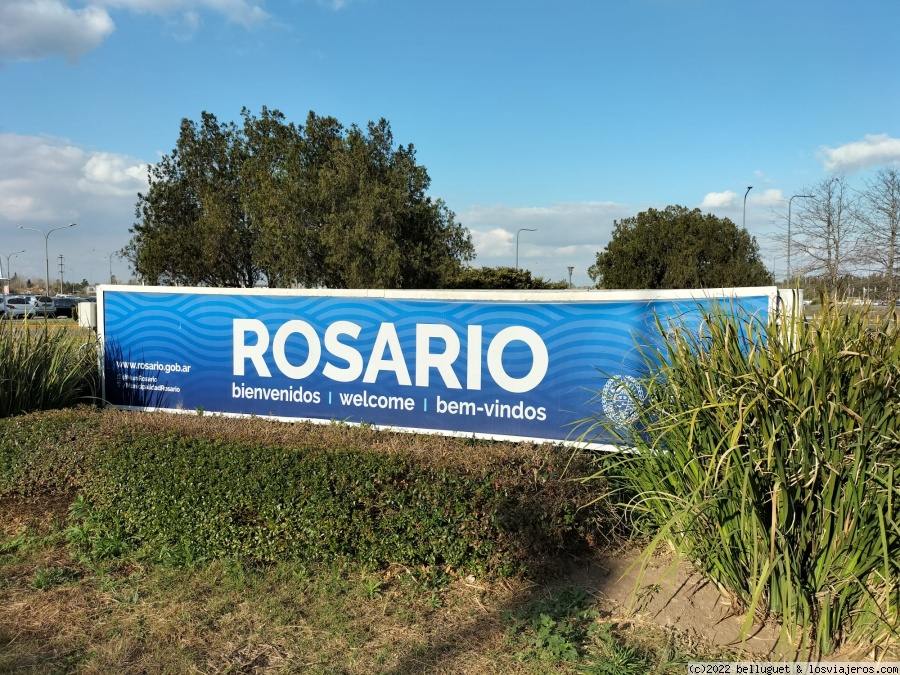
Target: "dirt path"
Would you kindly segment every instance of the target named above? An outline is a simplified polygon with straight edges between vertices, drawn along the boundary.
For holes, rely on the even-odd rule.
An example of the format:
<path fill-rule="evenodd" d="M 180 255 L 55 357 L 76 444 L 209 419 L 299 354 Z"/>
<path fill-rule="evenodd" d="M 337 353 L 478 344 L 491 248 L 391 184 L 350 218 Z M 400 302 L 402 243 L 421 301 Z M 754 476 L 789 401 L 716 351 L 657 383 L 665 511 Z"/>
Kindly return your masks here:
<path fill-rule="evenodd" d="M 694 636 L 712 645 L 745 651 L 747 660 L 776 661 L 806 660 L 796 656 L 794 646 L 781 636 L 780 626 L 771 623 L 763 625 L 751 621 L 746 637 L 742 637 L 748 615 L 737 613 L 729 601 L 710 583 L 706 581 L 686 562 L 675 563 L 673 558 L 654 557 L 642 571 L 639 561 L 640 550 L 629 550 L 614 554 L 604 554 L 592 563 L 574 570 L 566 575 L 566 583 L 585 589 L 605 605 L 611 616 L 620 617 L 636 623 L 676 629 L 682 635 Z M 867 649 L 859 649 L 854 652 L 835 653 L 827 661 L 871 661 L 877 654 Z"/>

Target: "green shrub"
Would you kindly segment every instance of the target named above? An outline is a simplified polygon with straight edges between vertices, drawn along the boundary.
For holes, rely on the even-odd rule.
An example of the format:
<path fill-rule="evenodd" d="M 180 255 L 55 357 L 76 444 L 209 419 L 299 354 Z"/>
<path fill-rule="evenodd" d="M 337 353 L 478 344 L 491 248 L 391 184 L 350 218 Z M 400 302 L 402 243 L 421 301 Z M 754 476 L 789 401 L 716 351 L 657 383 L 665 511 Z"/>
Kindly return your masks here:
<path fill-rule="evenodd" d="M 95 517 L 122 528 L 129 537 L 162 550 L 174 549 L 194 558 L 246 558 L 264 561 L 289 559 L 326 560 L 347 557 L 375 566 L 393 563 L 509 572 L 526 558 L 571 548 L 588 511 L 578 515 L 574 501 L 557 499 L 552 486 L 543 490 L 526 481 L 508 481 L 490 471 L 466 473 L 452 467 L 436 466 L 408 457 L 351 449 L 320 450 L 255 447 L 220 441 L 174 436 L 125 437 L 106 449 L 97 479 L 86 486 L 85 495 L 94 505 Z"/>
<path fill-rule="evenodd" d="M 81 495 L 71 511 L 70 541 L 85 554 L 98 559 L 137 549 L 154 559 L 179 564 L 210 558 L 235 558 L 263 562 L 291 559 L 313 562 L 347 558 L 375 567 L 393 563 L 503 575 L 542 565 L 555 556 L 585 553 L 603 533 L 600 505 L 578 508 L 591 499 L 590 486 L 559 475 L 572 451 L 561 447 L 485 443 L 313 425 L 306 427 L 256 420 L 79 410 L 0 420 L 0 493 L 26 494 L 49 488 Z M 570 463 L 572 475 L 582 477 L 590 472 L 588 458 L 578 456 Z"/>
<path fill-rule="evenodd" d="M 8 321 L 0 322 L 0 418 L 33 411 L 67 407 L 96 398 L 99 387 L 99 374 L 96 341 L 92 334 L 57 326 L 51 327 L 40 327 L 34 323 L 14 326 Z"/>
<path fill-rule="evenodd" d="M 0 419 L 0 495 L 15 494 L 27 497 L 47 491 L 62 493 L 74 492 L 80 484 L 81 478 L 91 465 L 93 454 L 89 449 L 96 447 L 101 437 L 98 424 L 102 417 L 96 409 L 83 405 L 81 408 L 35 413 Z"/>
<path fill-rule="evenodd" d="M 757 320 L 716 312 L 701 335 L 671 331 L 660 349 L 645 349 L 646 365 L 656 373 L 641 382 L 647 398 L 639 397 L 634 425 L 627 430 L 600 420 L 595 421 L 636 451 L 617 456 L 603 474 L 617 483 L 634 515 L 648 518 L 660 529 L 653 545 L 667 539 L 704 573 L 752 613 L 776 616 L 788 631 L 799 626 L 818 651 L 829 654 L 841 641 L 865 638 L 880 641 L 896 634 L 900 620 L 900 521 L 898 517 L 900 453 L 900 325 L 866 313 L 845 314 L 827 308 L 811 323 L 760 324 Z"/>

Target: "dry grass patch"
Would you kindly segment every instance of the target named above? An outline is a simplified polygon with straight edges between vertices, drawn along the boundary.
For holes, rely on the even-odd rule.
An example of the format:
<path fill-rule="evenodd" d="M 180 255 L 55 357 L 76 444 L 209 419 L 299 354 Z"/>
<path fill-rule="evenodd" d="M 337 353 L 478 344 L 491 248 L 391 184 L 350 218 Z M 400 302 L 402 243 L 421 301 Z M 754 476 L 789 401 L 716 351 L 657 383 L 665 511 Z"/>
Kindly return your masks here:
<path fill-rule="evenodd" d="M 434 672 L 433 667 L 450 667 L 453 672 L 507 672 L 489 652 L 503 647 L 503 629 L 497 604 L 515 597 L 517 587 L 512 582 L 488 586 L 455 582 L 439 588 L 424 584 L 401 568 L 370 574 L 351 565 L 307 569 L 287 564 L 252 570 L 217 562 L 192 570 L 146 568 L 133 564 L 124 568 L 85 568 L 81 579 L 39 592 L 31 582 L 35 570 L 76 564 L 61 545 L 55 549 L 32 552 L 27 561 L 0 567 L 0 672 L 160 673 L 401 672 Z M 448 649 L 447 637 L 464 637 L 463 648 Z M 468 664 L 461 670 L 451 667 L 454 661 Z"/>
<path fill-rule="evenodd" d="M 451 579 L 428 569 L 396 565 L 372 571 L 351 563 L 308 566 L 292 563 L 253 567 L 222 560 L 186 569 L 147 565 L 130 557 L 97 565 L 78 562 L 61 538 L 53 539 L 52 518 L 43 543 L 0 555 L 0 672 L 47 673 L 350 673 L 548 673 L 607 672 L 593 667 L 600 659 L 624 657 L 625 672 L 680 673 L 684 666 L 666 664 L 688 644 L 707 657 L 716 654 L 689 638 L 614 616 L 590 593 L 572 593 L 571 577 L 542 578 L 540 584 L 522 578 L 491 581 L 471 577 Z M 532 626 L 547 611 L 555 623 L 554 634 L 571 642 L 578 655 L 574 660 L 558 660 Z M 83 575 L 42 591 L 32 583 L 36 570 L 76 566 Z M 35 520 L 18 518 L 19 524 L 37 531 L 43 509 L 34 505 Z M 4 532 L 10 532 L 11 510 L 2 511 Z M 572 568 L 560 560 L 560 571 Z"/>
<path fill-rule="evenodd" d="M 263 420 L 191 415 L 144 414 L 84 408 L 5 420 L 0 427 L 0 469 L 5 460 L 7 472 L 0 490 L 8 495 L 0 504 L 0 672 L 155 673 L 428 673 L 579 672 L 579 661 L 562 661 L 547 649 L 532 648 L 534 608 L 556 593 L 545 573 L 562 562 L 548 559 L 539 586 L 521 576 L 506 580 L 438 565 L 396 564 L 368 566 L 339 557 L 327 561 L 285 560 L 268 564 L 235 561 L 225 556 L 186 564 L 158 563 L 151 550 L 132 548 L 111 558 L 87 557 L 84 550 L 66 544 L 67 507 L 88 474 L 92 448 L 121 439 L 145 439 L 151 452 L 155 435 L 169 443 L 188 438 L 222 442 L 233 448 L 248 446 L 310 453 L 349 449 L 394 456 L 415 454 L 422 460 L 476 476 L 488 464 L 499 481 L 538 491 L 564 471 L 566 465 L 548 467 L 548 458 L 564 456 L 552 447 L 403 434 L 341 425 L 286 424 Z M 573 633 L 563 633 L 581 658 L 596 647 Z M 550 493 L 549 498 L 563 501 L 568 493 Z M 195 467 L 188 452 L 183 467 Z M 578 617 L 586 628 L 595 619 Z M 558 615 L 560 627 L 571 618 Z M 267 451 L 253 456 L 263 462 Z"/>
<path fill-rule="evenodd" d="M 239 418 L 210 414 L 139 413 L 110 409 L 98 412 L 84 408 L 81 413 L 95 418 L 103 435 L 111 437 L 126 429 L 158 434 L 177 432 L 186 436 L 271 447 L 306 448 L 347 448 L 362 449 L 392 455 L 397 454 L 417 456 L 438 464 L 474 469 L 497 463 L 507 464 L 514 459 L 540 460 L 546 456 L 548 446 L 534 443 L 517 443 L 410 433 L 340 423 L 282 422 L 259 417 Z M 563 473 L 566 467 L 559 465 L 558 470 Z"/>

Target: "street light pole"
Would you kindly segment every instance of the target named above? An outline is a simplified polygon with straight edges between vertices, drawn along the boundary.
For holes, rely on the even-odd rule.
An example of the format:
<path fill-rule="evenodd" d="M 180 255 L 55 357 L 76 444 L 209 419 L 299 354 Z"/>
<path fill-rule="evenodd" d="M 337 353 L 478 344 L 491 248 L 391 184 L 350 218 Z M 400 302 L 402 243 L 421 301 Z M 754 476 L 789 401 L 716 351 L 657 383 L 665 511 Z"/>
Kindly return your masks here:
<path fill-rule="evenodd" d="M 791 234 L 791 206 L 794 198 L 813 198 L 813 195 L 796 194 L 791 196 L 789 200 L 789 205 L 787 225 L 787 274 L 789 283 L 792 277 L 791 262 L 791 243 L 792 239 Z"/>
<path fill-rule="evenodd" d="M 21 253 L 25 252 L 24 250 L 12 253 L 6 256 L 7 260 L 6 270 L 7 278 L 6 276 L 7 282 L 3 285 L 4 313 L 6 308 L 7 291 L 11 282 L 11 278 L 10 261 L 12 257 Z M 1 272 L 0 276 L 2 276 Z"/>
<path fill-rule="evenodd" d="M 574 266 L 569 266 L 567 267 L 569 280 L 568 287 L 570 290 L 572 287 L 572 275 L 574 268 Z"/>
<path fill-rule="evenodd" d="M 77 223 L 70 223 L 70 224 L 52 229 L 45 233 L 41 229 L 22 226 L 19 227 L 19 229 L 36 231 L 45 237 L 45 268 L 46 276 L 45 278 L 46 292 L 49 293 L 49 257 L 48 240 L 51 233 L 58 230 L 74 227 Z"/>
<path fill-rule="evenodd" d="M 518 254 L 519 250 L 519 235 L 522 231 L 526 231 L 533 232 L 537 231 L 536 229 L 526 228 L 520 228 L 516 234 L 516 270 L 520 269 L 519 268 L 519 262 L 518 264 L 519 256 Z"/>
<path fill-rule="evenodd" d="M 752 186 L 748 186 L 744 196 L 743 203 L 743 216 L 742 229 L 746 230 L 746 204 L 747 196 L 749 192 L 752 188 Z"/>
<path fill-rule="evenodd" d="M 11 272 L 10 265 L 11 265 L 10 261 L 12 257 L 21 253 L 25 253 L 25 250 L 21 250 L 10 254 L 6 256 L 7 260 L 7 264 L 6 269 L 7 273 L 7 277 L 11 282 Z"/>
<path fill-rule="evenodd" d="M 77 223 L 70 223 L 70 224 L 52 229 L 45 233 L 41 229 L 20 226 L 19 229 L 36 231 L 43 235 L 45 239 L 45 256 L 46 280 L 45 284 L 46 288 L 45 293 L 49 295 L 49 257 L 48 240 L 51 233 L 58 230 L 74 227 Z M 44 319 L 45 325 L 47 320 L 47 313 L 44 311 Z"/>
<path fill-rule="evenodd" d="M 111 284 L 113 283 L 112 262 L 112 258 L 118 251 L 114 251 L 108 254 L 108 255 L 96 248 L 92 248 L 93 251 L 100 252 L 103 256 L 108 258 L 109 262 L 109 283 Z"/>

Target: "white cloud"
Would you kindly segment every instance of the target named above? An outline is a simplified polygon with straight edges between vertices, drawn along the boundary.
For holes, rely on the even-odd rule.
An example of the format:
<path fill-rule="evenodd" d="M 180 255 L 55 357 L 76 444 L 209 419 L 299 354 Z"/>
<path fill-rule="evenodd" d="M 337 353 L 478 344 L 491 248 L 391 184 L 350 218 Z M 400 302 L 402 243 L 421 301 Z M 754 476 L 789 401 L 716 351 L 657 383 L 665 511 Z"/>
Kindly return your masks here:
<path fill-rule="evenodd" d="M 472 230 L 471 231 L 473 244 L 477 252 L 484 252 L 487 256 L 500 254 L 509 251 L 513 245 L 510 238 L 510 233 L 506 230 L 501 228 L 493 229 L 488 231 Z"/>
<path fill-rule="evenodd" d="M 892 138 L 885 134 L 878 135 L 866 135 L 863 140 L 832 148 L 824 145 L 820 150 L 819 155 L 824 167 L 828 171 L 854 171 L 892 162 L 900 158 L 900 139 Z"/>
<path fill-rule="evenodd" d="M 87 53 L 100 45 L 114 30 L 113 21 L 105 10 L 95 5 L 89 5 L 81 9 L 75 9 L 58 0 L 6 0 L 0 4 L 0 61 L 19 60 L 27 61 L 38 60 L 53 55 L 62 55 L 71 62 L 76 62 Z"/>
<path fill-rule="evenodd" d="M 199 28 L 201 21 L 199 13 L 195 11 L 184 12 L 184 17 L 186 25 L 191 29 L 195 30 Z"/>
<path fill-rule="evenodd" d="M 207 10 L 223 15 L 227 20 L 249 28 L 268 20 L 270 16 L 257 0 L 95 0 L 82 7 L 75 7 L 70 0 L 0 0 L 0 63 L 10 61 L 32 61 L 59 55 L 74 63 L 89 52 L 97 48 L 116 28 L 108 10 L 120 10 L 141 13 L 148 13 L 166 17 L 178 14 L 185 30 L 194 31 L 200 24 L 199 10 Z"/>
<path fill-rule="evenodd" d="M 474 206 L 458 214 L 460 222 L 471 231 L 477 257 L 472 263 L 476 267 L 515 266 L 517 253 L 516 235 L 523 227 L 537 231 L 519 232 L 518 251 L 519 267 L 550 280 L 563 280 L 567 278 L 567 266 L 574 265 L 573 283 L 578 286 L 591 284 L 586 269 L 595 262 L 596 253 L 602 250 L 609 241 L 615 221 L 635 215 L 636 210 L 626 205 L 610 202 L 575 202 L 558 204 L 548 207 L 517 207 L 502 205 Z"/>
<path fill-rule="evenodd" d="M 105 264 L 92 247 L 107 251 L 123 247 L 130 237 L 128 229 L 134 221 L 134 209 L 138 192 L 147 190 L 147 164 L 137 159 L 113 153 L 86 150 L 60 138 L 0 134 L 0 254 L 6 255 L 23 249 L 27 252 L 16 257 L 17 271 L 36 277 L 44 277 L 44 243 L 38 241 L 36 233 L 19 230 L 20 226 L 35 227 L 44 231 L 76 221 L 77 227 L 49 238 L 51 259 L 63 252 L 66 262 L 80 278 L 88 277 L 91 266 L 95 266 L 95 278 L 102 278 Z M 116 275 L 127 274 L 125 262 L 113 261 Z"/>
<path fill-rule="evenodd" d="M 80 189 L 87 193 L 104 196 L 127 197 L 134 198 L 137 191 L 146 188 L 147 164 L 136 164 L 130 158 L 110 153 L 92 153 L 84 164 L 82 176 L 77 184 Z"/>
<path fill-rule="evenodd" d="M 711 192 L 706 194 L 699 208 L 704 209 L 710 209 L 731 207 L 737 204 L 739 196 L 733 191 L 727 190 L 723 192 Z"/>
<path fill-rule="evenodd" d="M 318 4 L 325 7 L 333 10 L 338 11 L 349 5 L 350 0 L 317 0 Z"/>
<path fill-rule="evenodd" d="M 722 211 L 736 213 L 741 212 L 743 208 L 743 196 L 730 190 L 719 192 L 711 192 L 706 194 L 698 208 L 705 211 Z M 785 200 L 780 189 L 768 189 L 761 192 L 754 193 L 753 191 L 747 193 L 747 203 L 754 206 L 778 206 Z"/>
<path fill-rule="evenodd" d="M 7 134 L 0 134 L 0 217 L 11 221 L 50 222 L 68 219 L 97 197 L 113 198 L 118 206 L 119 200 L 126 200 L 133 209 L 137 193 L 147 188 L 147 164 L 126 156 L 103 152 L 91 152 L 72 145 L 63 139 Z M 103 200 L 99 200 L 94 208 L 103 208 Z"/>
<path fill-rule="evenodd" d="M 206 9 L 220 14 L 226 17 L 229 21 L 249 27 L 267 20 L 271 17 L 262 7 L 260 3 L 252 0 L 95 0 L 95 3 L 108 7 L 127 10 L 139 13 L 150 13 L 163 16 L 180 13 L 188 17 L 193 15 L 196 21 L 196 10 Z"/>
<path fill-rule="evenodd" d="M 514 207 L 505 205 L 473 206 L 460 215 L 462 221 L 469 228 L 494 225 L 502 225 L 514 235 L 519 228 L 534 228 L 538 230 L 540 238 L 551 231 L 556 241 L 561 237 L 576 240 L 581 239 L 586 229 L 595 228 L 597 233 L 602 231 L 611 232 L 614 220 L 634 215 L 631 209 L 625 205 L 612 202 L 574 202 L 556 204 L 549 207 Z"/>
<path fill-rule="evenodd" d="M 771 207 L 782 206 L 785 201 L 782 191 L 779 189 L 768 189 L 755 195 L 751 193 L 748 198 L 748 201 L 757 206 L 767 206 Z"/>

